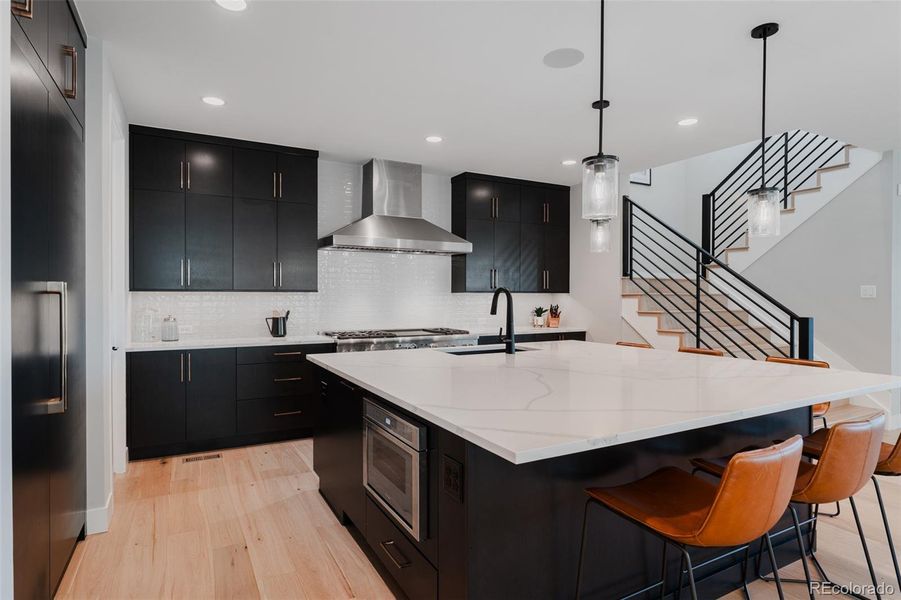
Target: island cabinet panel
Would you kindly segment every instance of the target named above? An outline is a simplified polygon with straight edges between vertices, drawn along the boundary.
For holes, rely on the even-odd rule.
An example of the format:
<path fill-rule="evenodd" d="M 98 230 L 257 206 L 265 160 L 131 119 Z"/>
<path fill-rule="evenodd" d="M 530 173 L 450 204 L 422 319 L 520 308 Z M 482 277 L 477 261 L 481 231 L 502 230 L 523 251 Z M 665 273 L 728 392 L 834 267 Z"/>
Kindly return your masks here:
<path fill-rule="evenodd" d="M 578 331 L 554 332 L 552 328 L 545 333 L 515 334 L 516 342 L 535 342 L 571 340 L 586 341 L 586 331 Z M 478 345 L 490 345 L 503 343 L 503 336 L 495 335 L 481 336 L 478 339 Z"/>
<path fill-rule="evenodd" d="M 569 288 L 569 187 L 468 173 L 452 178 L 452 231 L 473 243 L 472 254 L 453 256 L 452 261 L 452 292 L 487 292 L 502 286 L 516 292 L 567 292 Z"/>
<path fill-rule="evenodd" d="M 310 353 L 335 352 L 334 343 L 319 344 L 166 351 L 129 352 L 127 359 L 127 404 L 128 426 L 127 439 L 130 458 L 136 459 L 288 439 L 309 435 L 318 422 L 320 400 L 313 380 L 312 367 L 304 358 Z"/>
<path fill-rule="evenodd" d="M 318 152 L 131 125 L 131 289 L 145 291 L 168 290 L 201 291 L 315 291 L 317 287 L 317 162 Z"/>
<path fill-rule="evenodd" d="M 341 522 L 351 521 L 359 530 L 364 530 L 365 516 L 363 482 L 363 397 L 359 388 L 345 381 L 327 374 L 322 374 L 320 380 L 322 399 L 322 410 L 320 423 L 314 438 L 314 469 L 320 479 L 320 491 Z"/>
<path fill-rule="evenodd" d="M 365 508 L 366 527 L 365 539 L 383 566 L 388 571 L 405 593 L 408 598 L 420 600 L 438 599 L 438 570 L 418 551 L 416 547 L 378 506 L 372 499 L 367 497 Z"/>

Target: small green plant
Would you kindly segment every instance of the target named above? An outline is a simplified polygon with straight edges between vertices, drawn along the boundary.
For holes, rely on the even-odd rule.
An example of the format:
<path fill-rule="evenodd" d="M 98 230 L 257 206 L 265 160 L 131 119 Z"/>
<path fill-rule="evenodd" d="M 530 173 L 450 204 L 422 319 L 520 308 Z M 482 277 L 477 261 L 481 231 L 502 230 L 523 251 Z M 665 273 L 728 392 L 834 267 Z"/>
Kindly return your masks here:
<path fill-rule="evenodd" d="M 543 307 L 539 306 L 539 307 L 534 308 L 533 312 L 534 316 L 538 317 L 542 317 L 547 311 L 548 310 Z"/>
<path fill-rule="evenodd" d="M 555 318 L 559 318 L 562 314 L 560 310 L 559 305 L 555 304 L 551 304 L 549 310 L 550 317 Z"/>

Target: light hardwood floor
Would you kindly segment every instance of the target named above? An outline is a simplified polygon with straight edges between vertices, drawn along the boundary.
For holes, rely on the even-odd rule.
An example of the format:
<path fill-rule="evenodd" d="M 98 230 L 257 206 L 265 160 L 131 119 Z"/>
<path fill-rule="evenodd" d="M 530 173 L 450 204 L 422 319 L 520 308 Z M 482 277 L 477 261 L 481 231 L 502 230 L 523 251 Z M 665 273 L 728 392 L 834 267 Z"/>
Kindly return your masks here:
<path fill-rule="evenodd" d="M 65 599 L 176 598 L 268 598 L 299 599 L 394 598 L 392 594 L 344 527 L 340 525 L 317 492 L 318 480 L 312 469 L 312 440 L 297 441 L 220 451 L 221 459 L 185 463 L 183 456 L 129 463 L 128 473 L 115 478 L 114 510 L 109 532 L 90 536 L 78 547 L 56 597 Z M 821 519 L 819 557 L 838 583 L 869 581 L 850 510 L 846 504 L 839 519 Z M 888 551 L 872 485 L 859 494 L 859 506 L 879 576 L 894 583 Z M 901 479 L 882 479 L 883 490 L 897 535 L 901 529 Z M 754 598 L 776 598 L 773 584 L 756 581 L 751 587 Z M 832 416 L 834 421 L 862 414 L 855 407 L 837 407 Z M 802 600 L 808 598 L 802 585 L 786 585 L 787 598 Z M 801 576 L 800 562 L 783 568 L 784 575 Z M 727 599 L 744 597 L 736 592 Z M 886 439 L 898 439 L 896 431 Z"/>

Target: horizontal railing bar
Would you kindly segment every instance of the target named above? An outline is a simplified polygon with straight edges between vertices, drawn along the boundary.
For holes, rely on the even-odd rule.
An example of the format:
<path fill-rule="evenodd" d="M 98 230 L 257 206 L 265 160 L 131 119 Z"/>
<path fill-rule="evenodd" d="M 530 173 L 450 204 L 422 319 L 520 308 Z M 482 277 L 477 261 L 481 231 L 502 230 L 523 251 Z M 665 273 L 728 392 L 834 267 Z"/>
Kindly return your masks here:
<path fill-rule="evenodd" d="M 762 144 L 758 143 L 736 168 L 713 189 L 710 194 L 717 194 L 722 186 L 739 171 L 743 164 L 747 163 L 752 158 L 757 159 Z M 768 147 L 765 147 L 764 152 L 777 149 L 782 145 L 782 133 L 777 136 L 771 136 L 766 138 Z M 753 165 L 755 161 L 751 161 L 750 163 L 741 174 L 733 180 L 733 185 L 736 180 L 744 176 Z M 795 130 L 789 139 L 793 137 L 802 130 Z M 731 187 L 731 183 L 729 187 L 723 190 L 723 196 Z"/>
<path fill-rule="evenodd" d="M 717 274 L 722 282 L 728 285 L 746 300 L 758 308 L 780 325 L 786 324 L 777 316 L 750 296 L 739 289 L 731 282 Z M 752 317 L 754 316 L 754 312 L 742 304 L 738 299 L 730 297 L 731 301 L 738 305 L 739 309 L 742 310 Z M 775 329 L 764 323 L 760 323 L 765 327 L 782 340 L 791 343 L 791 342 Z M 707 284 L 725 296 L 729 297 L 728 293 L 708 278 Z M 791 327 L 792 318 L 790 315 L 788 321 L 788 327 Z M 761 320 L 754 317 L 757 321 Z"/>
<path fill-rule="evenodd" d="M 732 183 L 720 194 L 720 198 L 725 202 L 734 197 L 736 193 L 739 193 L 748 186 L 748 183 L 758 176 L 758 169 L 759 165 L 751 162 L 740 175 L 734 179 Z M 778 154 L 780 154 L 779 149 L 774 146 L 772 154 L 768 152 L 767 161 L 771 164 L 767 171 L 772 170 Z M 737 182 L 742 181 L 742 183 Z"/>
<path fill-rule="evenodd" d="M 640 217 L 633 215 L 633 218 L 639 221 L 644 224 L 654 232 L 663 238 L 667 239 L 666 235 L 661 232 L 651 224 L 645 221 Z M 674 246 L 682 251 L 694 261 L 694 252 L 690 252 L 684 248 L 668 240 Z M 640 232 L 649 237 L 648 233 L 639 228 L 635 228 L 635 230 Z"/>
<path fill-rule="evenodd" d="M 844 144 L 837 140 L 838 149 L 825 160 L 821 162 L 819 166 L 813 168 L 804 180 L 800 181 L 795 187 L 793 191 L 800 189 L 808 180 L 816 174 L 817 170 L 824 167 L 836 157 L 844 148 Z M 794 182 L 794 178 L 789 183 L 789 187 Z M 832 149 L 836 144 L 832 144 L 829 149 Z"/>
<path fill-rule="evenodd" d="M 690 277 L 694 277 L 694 272 L 695 266 L 684 262 L 678 257 L 665 247 L 658 241 L 640 229 L 636 229 L 635 231 L 641 234 L 649 239 L 659 246 L 663 250 L 672 256 L 676 260 L 680 262 L 685 268 L 689 270 Z M 647 246 L 646 242 L 640 242 L 642 245 Z M 681 271 L 679 275 L 683 275 Z"/>
<path fill-rule="evenodd" d="M 711 192 L 712 194 L 716 194 L 719 190 L 722 184 L 726 181 L 756 154 L 757 150 L 761 148 L 761 145 L 765 145 L 772 137 L 767 137 L 762 142 L 758 143 L 750 153 L 725 177 L 723 181 L 714 188 Z"/>
<path fill-rule="evenodd" d="M 692 326 L 684 324 L 682 320 L 661 303 L 654 299 L 653 294 L 642 288 L 633 278 L 630 278 L 641 291 L 670 316 L 682 327 L 687 330 L 691 328 Z M 633 274 L 636 274 L 652 289 L 659 292 L 655 286 L 651 283 L 638 271 L 633 271 Z M 638 263 L 633 257 L 633 263 Z"/>
<path fill-rule="evenodd" d="M 777 156 L 783 154 L 785 148 L 780 135 L 774 141 L 767 150 L 767 161 L 772 163 L 776 160 Z M 732 184 L 722 192 L 719 196 L 727 200 L 734 195 L 734 191 L 730 194 L 728 193 L 732 190 L 735 183 L 740 180 L 752 169 L 756 169 L 756 165 L 751 162 L 739 176 L 734 179 Z M 796 129 L 789 138 L 789 143 L 801 131 Z M 808 135 L 806 132 L 801 136 L 801 140 Z M 759 143 L 754 152 L 755 156 L 759 148 Z M 747 178 L 745 184 L 751 179 Z M 738 189 L 741 190 L 741 184 Z M 801 142 L 800 139 L 796 144 Z M 789 152 L 792 152 L 790 147 Z"/>

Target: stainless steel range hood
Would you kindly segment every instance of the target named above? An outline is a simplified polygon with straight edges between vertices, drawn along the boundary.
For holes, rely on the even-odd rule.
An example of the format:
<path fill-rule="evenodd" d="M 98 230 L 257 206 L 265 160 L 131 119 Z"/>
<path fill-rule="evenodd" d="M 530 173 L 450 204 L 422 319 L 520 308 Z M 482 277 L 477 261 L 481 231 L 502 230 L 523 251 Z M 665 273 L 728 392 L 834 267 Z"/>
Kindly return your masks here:
<path fill-rule="evenodd" d="M 422 171 L 420 165 L 378 159 L 374 159 L 363 166 L 362 218 L 319 240 L 319 247 L 324 249 L 345 250 L 382 251 L 401 253 L 422 253 L 448 255 L 472 253 L 471 243 L 422 218 Z"/>

